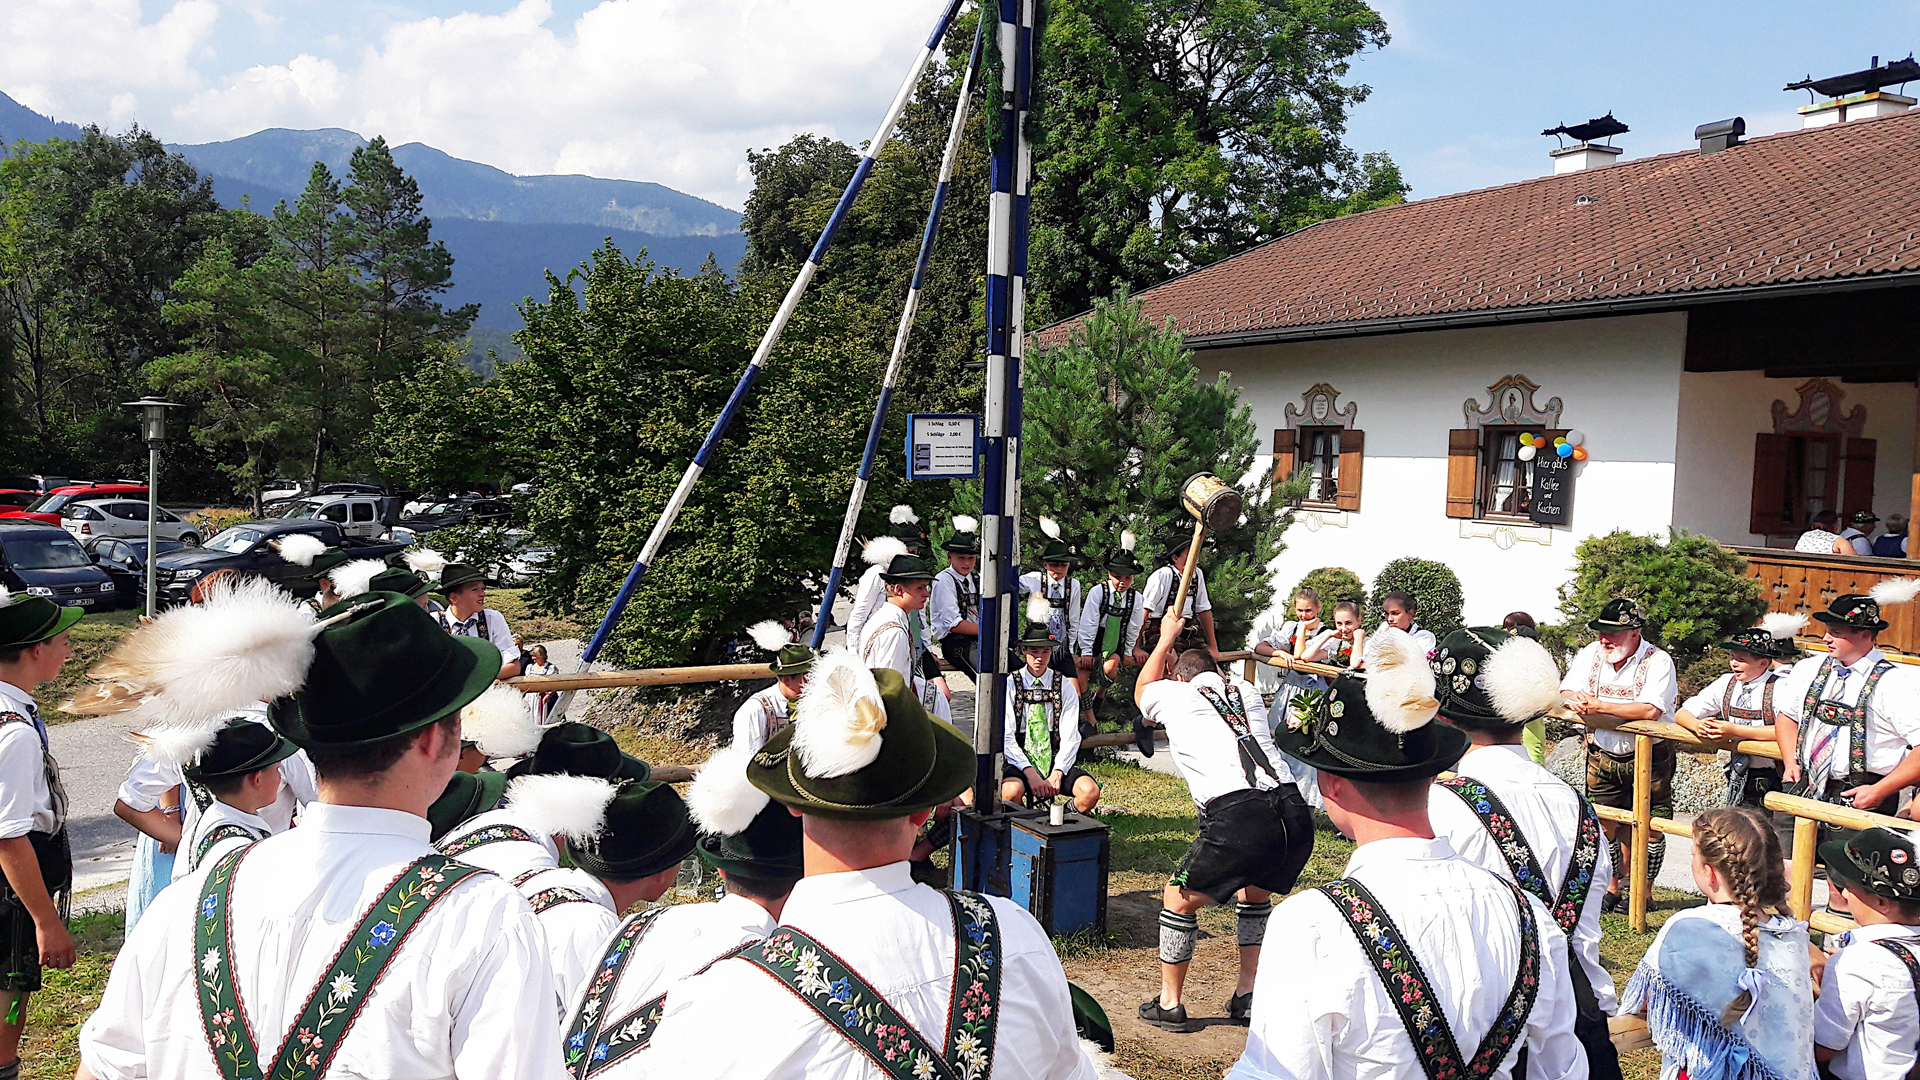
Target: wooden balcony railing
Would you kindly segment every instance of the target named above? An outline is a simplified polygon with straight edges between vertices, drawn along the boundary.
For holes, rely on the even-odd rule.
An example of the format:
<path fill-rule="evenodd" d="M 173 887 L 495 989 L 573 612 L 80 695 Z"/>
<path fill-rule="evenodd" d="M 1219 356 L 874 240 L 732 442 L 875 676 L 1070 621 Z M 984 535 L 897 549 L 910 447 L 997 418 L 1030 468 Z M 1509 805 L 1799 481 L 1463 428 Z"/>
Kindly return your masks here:
<path fill-rule="evenodd" d="M 1735 547 L 1731 548 L 1747 560 L 1747 575 L 1760 580 L 1769 611 L 1813 613 L 1824 610 L 1836 595 L 1867 592 L 1875 583 L 1892 578 L 1920 576 L 1920 561 L 1811 554 L 1771 548 Z M 1891 625 L 1878 638 L 1882 649 L 1920 655 L 1920 603 L 1887 607 L 1882 615 Z M 1818 623 L 1808 628 L 1817 635 Z"/>

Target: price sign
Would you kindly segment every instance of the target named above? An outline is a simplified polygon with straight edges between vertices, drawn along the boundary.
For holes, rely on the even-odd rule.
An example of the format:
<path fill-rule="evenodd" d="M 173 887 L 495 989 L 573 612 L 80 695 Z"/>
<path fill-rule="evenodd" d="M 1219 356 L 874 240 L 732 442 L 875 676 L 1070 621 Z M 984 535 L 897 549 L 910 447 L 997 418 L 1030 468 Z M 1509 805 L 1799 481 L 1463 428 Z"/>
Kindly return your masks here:
<path fill-rule="evenodd" d="M 915 480 L 948 480 L 971 479 L 979 477 L 978 450 L 981 417 L 976 414 L 914 414 L 909 416 L 906 446 L 907 478 Z"/>

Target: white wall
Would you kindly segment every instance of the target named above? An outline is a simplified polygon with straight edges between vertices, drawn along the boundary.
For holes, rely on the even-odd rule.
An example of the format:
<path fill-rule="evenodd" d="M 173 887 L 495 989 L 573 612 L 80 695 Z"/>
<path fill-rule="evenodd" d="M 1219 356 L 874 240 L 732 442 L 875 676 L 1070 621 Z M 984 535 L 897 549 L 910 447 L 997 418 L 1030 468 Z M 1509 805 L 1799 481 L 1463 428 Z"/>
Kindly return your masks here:
<path fill-rule="evenodd" d="M 1731 544 L 1763 545 L 1766 538 L 1749 532 L 1755 433 L 1773 431 L 1772 404 L 1783 401 L 1790 412 L 1797 411 L 1800 399 L 1796 389 L 1806 378 L 1769 379 L 1759 372 L 1682 373 L 1675 504 L 1675 524 Z M 1849 413 L 1858 405 L 1866 409 L 1865 437 L 1876 439 L 1874 511 L 1882 516 L 1909 511 L 1914 460 L 1915 391 L 1905 384 L 1844 384 L 1840 412 Z"/>
<path fill-rule="evenodd" d="M 1249 404 L 1265 447 L 1284 420 L 1284 408 L 1317 382 L 1328 382 L 1359 408 L 1354 426 L 1367 434 L 1360 511 L 1295 524 L 1285 535 L 1286 549 L 1273 565 L 1276 590 L 1284 593 L 1313 568 L 1344 565 L 1368 583 L 1393 558 L 1414 555 L 1448 563 L 1461 579 L 1470 624 L 1496 623 L 1511 610 L 1526 610 L 1542 621 L 1558 619 L 1558 587 L 1572 575 L 1575 545 L 1585 536 L 1620 529 L 1662 533 L 1673 519 L 1675 454 L 1686 321 L 1683 313 L 1438 331 L 1199 352 L 1195 357 L 1204 378 L 1226 370 Z M 1490 536 L 1494 526 L 1445 517 L 1448 431 L 1466 426 L 1462 404 L 1470 397 L 1487 406 L 1489 384 L 1518 373 L 1541 385 L 1535 401 L 1563 399 L 1562 426 L 1584 431 L 1593 459 L 1577 465 L 1572 522 L 1564 527 L 1520 527 L 1505 537 Z"/>

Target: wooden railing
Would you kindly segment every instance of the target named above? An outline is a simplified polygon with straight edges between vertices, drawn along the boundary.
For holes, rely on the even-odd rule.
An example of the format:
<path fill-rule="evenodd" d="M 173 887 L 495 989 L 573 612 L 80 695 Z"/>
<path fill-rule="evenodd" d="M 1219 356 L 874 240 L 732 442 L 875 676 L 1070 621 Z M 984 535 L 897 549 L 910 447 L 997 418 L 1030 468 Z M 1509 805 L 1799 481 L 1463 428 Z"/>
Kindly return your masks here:
<path fill-rule="evenodd" d="M 1892 578 L 1920 576 L 1920 561 L 1824 555 L 1769 548 L 1731 547 L 1747 561 L 1746 575 L 1758 579 L 1763 586 L 1762 596 L 1770 611 L 1812 613 L 1825 610 L 1834 597 L 1850 593 L 1866 593 L 1876 583 Z M 1891 624 L 1878 638 L 1883 648 L 1911 654 L 1920 653 L 1920 604 L 1904 604 L 1883 609 L 1883 617 Z"/>

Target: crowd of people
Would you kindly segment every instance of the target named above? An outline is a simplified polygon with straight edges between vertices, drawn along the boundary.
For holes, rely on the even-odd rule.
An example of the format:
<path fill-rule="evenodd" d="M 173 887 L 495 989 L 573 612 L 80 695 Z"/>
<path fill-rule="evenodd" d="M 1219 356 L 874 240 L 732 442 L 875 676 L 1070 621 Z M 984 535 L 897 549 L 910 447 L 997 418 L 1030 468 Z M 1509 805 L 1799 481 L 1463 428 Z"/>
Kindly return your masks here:
<path fill-rule="evenodd" d="M 1801 552 L 1890 559 L 1908 558 L 1909 522 L 1905 516 L 1893 514 L 1886 519 L 1884 533 L 1874 536 L 1881 519 L 1870 509 L 1860 509 L 1846 516 L 1844 527 L 1842 515 L 1838 511 L 1824 510 L 1812 514 L 1808 528 L 1796 539 L 1795 550 Z"/>
<path fill-rule="evenodd" d="M 776 621 L 751 628 L 776 680 L 739 707 L 732 732 L 682 796 L 600 729 L 548 718 L 505 681 L 523 665 L 511 632 L 462 565 L 327 573 L 329 603 L 303 604 L 262 579 L 215 579 L 119 645 L 70 709 L 129 717 L 143 736 L 121 815 L 172 850 L 172 867 L 152 866 L 99 1006 L 80 1029 L 81 1077 L 698 1077 L 1089 1078 L 1111 1074 L 1112 1029 L 1098 1003 L 1070 983 L 1041 924 L 1012 901 L 922 884 L 927 855 L 975 782 L 974 745 L 944 720 L 950 697 L 940 661 L 971 671 L 979 655 L 978 522 L 955 518 L 939 572 L 911 510 L 895 508 L 890 533 L 867 544 L 846 647 L 816 652 Z M 1141 749 L 1160 734 L 1195 803 L 1196 836 L 1161 896 L 1158 993 L 1137 1007 L 1141 1022 L 1179 1032 L 1195 1027 L 1185 992 L 1204 906 L 1233 903 L 1239 970 L 1223 1012 L 1249 1030 L 1231 1077 L 1618 1077 L 1610 1017 L 1641 1014 L 1672 1078 L 1902 1077 L 1920 1061 L 1920 852 L 1904 830 L 1832 831 L 1818 849 L 1837 899 L 1859 924 L 1829 955 L 1786 910 L 1782 845 L 1758 801 L 1775 788 L 1891 813 L 1920 776 L 1920 674 L 1879 653 L 1884 606 L 1913 600 L 1920 582 L 1893 582 L 1819 611 L 1827 652 L 1799 658 L 1794 616 L 1729 635 L 1730 672 L 1685 701 L 1636 601 L 1618 597 L 1587 624 L 1598 638 L 1561 667 L 1520 618 L 1436 635 L 1419 627 L 1416 597 L 1390 593 L 1377 629 L 1303 591 L 1256 651 L 1333 664 L 1332 675 L 1287 669 L 1264 689 L 1221 668 L 1203 574 L 1185 565 L 1187 530 L 1171 529 L 1143 590 L 1130 533 L 1100 559 L 1106 579 L 1083 589 L 1080 553 L 1049 528 L 1013 632 L 1000 799 L 1097 807 L 1101 790 L 1080 759 L 1087 706 L 1131 667 Z M 78 612 L 37 597 L 0 596 L 0 980 L 11 1010 L 0 1027 L 0 1080 L 16 1077 L 25 1003 L 47 968 L 74 962 L 61 904 L 71 880 L 61 784 L 31 692 L 61 672 Z M 1709 903 L 1674 914 L 1621 990 L 1600 961 L 1600 914 L 1618 901 L 1620 856 L 1592 804 L 1631 796 L 1614 726 L 1670 718 L 1712 738 L 1775 739 L 1783 757 L 1736 761 L 1727 806 L 1694 819 L 1693 878 Z M 1541 768 L 1527 731 L 1552 716 L 1587 728 L 1587 795 Z M 1337 881 L 1294 893 L 1315 843 L 1314 806 L 1358 846 Z M 690 856 L 719 876 L 719 900 L 659 905 Z M 1270 926 L 1285 962 L 1261 964 Z"/>

